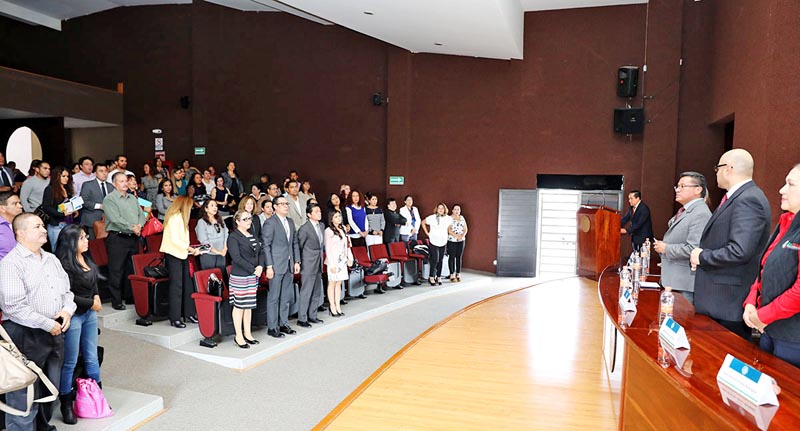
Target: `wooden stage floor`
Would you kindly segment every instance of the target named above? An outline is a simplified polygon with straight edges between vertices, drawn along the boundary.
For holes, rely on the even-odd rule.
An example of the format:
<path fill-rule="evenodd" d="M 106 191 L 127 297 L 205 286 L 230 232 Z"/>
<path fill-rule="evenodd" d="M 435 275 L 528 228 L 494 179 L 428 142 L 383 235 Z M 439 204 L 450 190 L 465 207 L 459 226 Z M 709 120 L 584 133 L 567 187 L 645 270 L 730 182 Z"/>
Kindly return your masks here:
<path fill-rule="evenodd" d="M 598 299 L 596 282 L 576 278 L 548 282 L 485 300 L 465 309 L 428 330 L 389 360 L 324 419 L 315 429 L 331 431 L 350 430 L 516 430 L 551 429 L 600 430 L 617 428 L 616 401 L 602 360 L 602 333 L 603 311 Z"/>

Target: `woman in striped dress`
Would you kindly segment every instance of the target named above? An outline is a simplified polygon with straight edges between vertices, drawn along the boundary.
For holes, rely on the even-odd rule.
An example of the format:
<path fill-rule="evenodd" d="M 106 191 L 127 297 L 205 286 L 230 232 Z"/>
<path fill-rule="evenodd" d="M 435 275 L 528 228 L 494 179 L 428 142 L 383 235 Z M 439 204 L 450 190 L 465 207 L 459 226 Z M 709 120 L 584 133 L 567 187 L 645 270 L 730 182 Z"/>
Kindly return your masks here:
<path fill-rule="evenodd" d="M 235 342 L 239 348 L 249 348 L 251 344 L 258 344 L 251 334 L 251 327 L 252 309 L 256 308 L 256 294 L 258 286 L 258 280 L 266 263 L 266 258 L 261 245 L 261 239 L 257 236 L 251 234 L 252 214 L 244 210 L 238 210 L 234 216 L 235 229 L 228 235 L 227 246 L 232 263 L 229 279 L 230 293 L 230 299 L 233 306 L 232 314 L 235 332 Z"/>

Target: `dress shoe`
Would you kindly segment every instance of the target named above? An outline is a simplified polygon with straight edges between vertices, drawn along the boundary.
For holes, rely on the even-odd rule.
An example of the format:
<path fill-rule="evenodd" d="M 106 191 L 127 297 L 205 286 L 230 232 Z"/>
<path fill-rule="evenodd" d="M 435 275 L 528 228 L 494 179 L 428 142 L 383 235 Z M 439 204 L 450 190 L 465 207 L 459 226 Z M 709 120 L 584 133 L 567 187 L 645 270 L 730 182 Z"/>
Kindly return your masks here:
<path fill-rule="evenodd" d="M 417 280 L 413 283 L 418 286 L 422 284 L 423 283 L 419 280 Z"/>
<path fill-rule="evenodd" d="M 179 320 L 175 320 L 170 322 L 171 326 L 175 327 L 176 328 L 186 328 L 186 324 Z"/>
<path fill-rule="evenodd" d="M 119 303 L 121 304 L 116 304 L 112 305 L 112 308 L 115 310 L 126 310 L 126 308 L 125 304 Z"/>
<path fill-rule="evenodd" d="M 340 305 L 346 305 L 349 303 L 345 300 L 344 299 L 340 300 Z M 352 298 L 353 297 L 349 298 L 352 299 Z"/>
<path fill-rule="evenodd" d="M 277 329 L 269 329 L 268 331 L 268 335 L 275 338 L 282 338 L 286 336 Z"/>
<path fill-rule="evenodd" d="M 325 323 L 322 320 L 314 318 L 310 318 L 307 320 L 311 323 L 318 324 L 320 324 Z"/>
<path fill-rule="evenodd" d="M 328 307 L 327 307 L 323 305 L 321 306 L 319 306 L 317 310 L 319 312 L 324 312 L 328 310 Z"/>
<path fill-rule="evenodd" d="M 198 324 L 199 322 L 198 317 L 193 315 L 191 316 L 186 317 L 186 321 L 187 321 L 194 324 Z"/>
<path fill-rule="evenodd" d="M 245 349 L 249 349 L 250 347 L 250 345 L 245 342 L 244 344 L 240 344 L 234 339 L 235 344 L 240 348 Z"/>
<path fill-rule="evenodd" d="M 404 289 L 404 286 L 400 285 L 396 285 L 398 286 L 394 286 L 393 289 L 400 290 Z"/>
<path fill-rule="evenodd" d="M 363 294 L 358 295 L 357 298 L 360 299 L 365 299 L 367 298 L 365 294 L 361 293 Z"/>
<path fill-rule="evenodd" d="M 298 319 L 297 324 L 298 326 L 308 328 L 312 327 L 312 326 L 309 322 L 305 321 L 299 321 Z"/>
<path fill-rule="evenodd" d="M 296 331 L 287 325 L 285 325 L 279 327 L 280 332 L 291 335 L 296 333 Z"/>
<path fill-rule="evenodd" d="M 374 289 L 374 293 L 379 294 L 384 294 L 385 292 L 384 290 L 379 287 L 377 287 Z"/>
<path fill-rule="evenodd" d="M 254 339 L 250 339 L 246 337 L 243 337 L 246 343 L 251 345 L 255 345 L 260 343 L 258 340 Z"/>

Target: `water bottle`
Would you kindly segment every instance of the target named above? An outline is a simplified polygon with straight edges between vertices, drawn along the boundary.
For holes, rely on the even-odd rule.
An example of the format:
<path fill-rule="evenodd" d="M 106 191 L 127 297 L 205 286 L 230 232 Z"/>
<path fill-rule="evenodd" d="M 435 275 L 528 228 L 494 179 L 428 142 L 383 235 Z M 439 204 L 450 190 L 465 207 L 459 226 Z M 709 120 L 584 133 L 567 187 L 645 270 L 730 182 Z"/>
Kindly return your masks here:
<path fill-rule="evenodd" d="M 638 298 L 640 286 L 641 266 L 641 261 L 639 255 L 634 255 L 632 267 L 632 295 L 635 303 L 638 305 Z"/>
<path fill-rule="evenodd" d="M 623 266 L 622 271 L 621 269 L 620 275 L 619 292 L 618 297 L 622 297 L 622 295 L 625 289 L 629 288 L 631 280 L 630 270 L 628 266 Z"/>
<path fill-rule="evenodd" d="M 659 328 L 666 319 L 674 317 L 673 316 L 674 303 L 675 299 L 672 291 L 672 287 L 666 286 L 661 294 L 660 298 L 659 319 Z"/>
<path fill-rule="evenodd" d="M 650 256 L 650 245 L 651 247 L 649 237 L 641 247 L 642 271 L 644 275 L 649 274 Z"/>

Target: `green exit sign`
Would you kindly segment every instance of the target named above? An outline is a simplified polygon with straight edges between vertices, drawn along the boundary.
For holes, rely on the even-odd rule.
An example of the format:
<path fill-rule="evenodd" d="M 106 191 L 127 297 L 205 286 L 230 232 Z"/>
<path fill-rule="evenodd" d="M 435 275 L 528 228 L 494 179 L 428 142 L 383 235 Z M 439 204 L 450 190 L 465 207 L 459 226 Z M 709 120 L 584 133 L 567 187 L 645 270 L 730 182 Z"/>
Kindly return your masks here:
<path fill-rule="evenodd" d="M 390 176 L 389 179 L 389 185 L 404 185 L 404 176 Z"/>
<path fill-rule="evenodd" d="M 194 147 L 194 155 L 206 155 L 206 147 Z"/>

